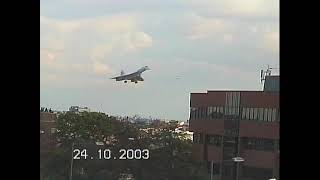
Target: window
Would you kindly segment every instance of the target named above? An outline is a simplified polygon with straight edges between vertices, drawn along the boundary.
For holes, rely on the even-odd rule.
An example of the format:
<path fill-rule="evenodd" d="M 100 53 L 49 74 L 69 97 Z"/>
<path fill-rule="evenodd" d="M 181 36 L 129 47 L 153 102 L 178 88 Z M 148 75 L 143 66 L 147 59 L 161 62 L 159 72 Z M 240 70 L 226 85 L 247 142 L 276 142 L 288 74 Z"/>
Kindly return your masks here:
<path fill-rule="evenodd" d="M 250 115 L 249 119 L 251 120 L 255 119 L 253 117 L 253 112 L 254 114 L 253 108 L 250 108 Z"/>
<path fill-rule="evenodd" d="M 199 107 L 198 110 L 198 118 L 202 118 L 202 107 Z"/>
<path fill-rule="evenodd" d="M 213 110 L 211 116 L 211 117 L 215 119 L 216 117 L 217 119 L 217 107 L 215 106 L 214 105 Z"/>
<path fill-rule="evenodd" d="M 255 138 L 243 138 L 241 141 L 242 145 L 245 149 L 263 151 L 274 151 L 275 147 L 275 140 L 271 139 Z"/>
<path fill-rule="evenodd" d="M 268 108 L 264 108 L 264 121 L 268 121 Z"/>
<path fill-rule="evenodd" d="M 274 149 L 275 145 L 274 140 L 270 139 L 265 139 L 264 142 L 264 150 L 267 151 L 274 151 Z"/>
<path fill-rule="evenodd" d="M 224 111 L 224 110 L 222 106 L 220 106 L 220 111 L 219 112 L 222 118 Z"/>
<path fill-rule="evenodd" d="M 253 108 L 254 113 L 252 114 L 254 114 L 253 119 L 256 120 L 258 119 L 258 108 Z"/>
<path fill-rule="evenodd" d="M 268 120 L 269 122 L 273 122 L 272 115 L 273 110 L 274 109 L 270 108 L 268 110 Z"/>
<path fill-rule="evenodd" d="M 212 135 L 207 135 L 207 138 L 208 144 L 212 144 L 213 146 L 214 142 L 214 136 Z"/>
<path fill-rule="evenodd" d="M 207 110 L 207 117 L 212 118 L 212 116 L 211 116 L 213 112 L 213 108 L 215 107 L 208 107 Z"/>
<path fill-rule="evenodd" d="M 250 108 L 246 108 L 246 118 L 245 119 L 249 120 L 250 112 Z"/>
<path fill-rule="evenodd" d="M 276 121 L 276 116 L 277 110 L 278 109 L 274 108 L 272 110 L 272 121 Z"/>
<path fill-rule="evenodd" d="M 255 139 L 251 138 L 248 138 L 246 148 L 249 149 L 255 149 L 255 143 L 256 145 Z"/>
<path fill-rule="evenodd" d="M 229 110 L 228 106 L 225 106 L 225 113 L 224 111 L 225 115 L 229 115 Z"/>
<path fill-rule="evenodd" d="M 263 121 L 263 111 L 264 113 L 263 108 L 258 108 L 258 119 L 259 121 Z"/>
<path fill-rule="evenodd" d="M 195 134 L 193 136 L 193 142 L 196 144 L 202 144 L 203 142 L 203 134 L 199 133 Z"/>
<path fill-rule="evenodd" d="M 219 146 L 220 147 L 222 143 L 222 137 L 218 135 L 210 135 L 206 136 L 208 137 L 208 144 L 215 145 L 215 146 Z"/>
<path fill-rule="evenodd" d="M 246 113 L 246 108 L 243 108 L 242 111 L 242 119 L 245 119 L 246 115 L 245 117 Z"/>
<path fill-rule="evenodd" d="M 202 111 L 202 118 L 206 118 L 207 116 L 207 108 L 204 108 L 203 106 Z"/>
<path fill-rule="evenodd" d="M 222 137 L 220 136 L 216 136 L 214 140 L 214 145 L 215 145 L 220 147 L 222 143 Z"/>
<path fill-rule="evenodd" d="M 258 150 L 264 150 L 264 143 L 263 139 L 255 139 L 255 148 L 253 149 Z"/>
<path fill-rule="evenodd" d="M 231 115 L 235 115 L 236 113 L 236 107 L 235 106 L 231 106 Z"/>
<path fill-rule="evenodd" d="M 216 118 L 220 118 L 219 119 L 223 117 L 223 107 L 219 106 L 216 108 Z"/>

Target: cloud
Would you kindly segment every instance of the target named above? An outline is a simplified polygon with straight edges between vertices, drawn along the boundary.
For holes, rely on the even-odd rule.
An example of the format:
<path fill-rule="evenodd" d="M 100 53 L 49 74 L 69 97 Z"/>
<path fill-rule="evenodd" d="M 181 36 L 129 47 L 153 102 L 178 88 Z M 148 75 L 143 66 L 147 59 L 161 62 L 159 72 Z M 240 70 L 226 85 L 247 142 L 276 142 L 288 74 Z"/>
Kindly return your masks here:
<path fill-rule="evenodd" d="M 115 47 L 110 44 L 105 44 L 107 45 L 97 45 L 96 47 L 92 48 L 90 57 L 92 58 L 90 59 L 97 60 L 101 60 L 108 56 L 108 55 L 112 54 L 114 48 Z"/>
<path fill-rule="evenodd" d="M 234 36 L 231 34 L 224 34 L 223 37 L 224 42 L 228 43 L 232 43 L 234 40 Z"/>
<path fill-rule="evenodd" d="M 187 29 L 188 33 L 188 39 L 194 40 L 207 38 L 212 37 L 218 37 L 222 34 L 228 31 L 230 25 L 225 20 L 218 18 L 207 18 L 193 14 L 185 17 L 190 20 L 189 21 L 190 25 L 190 29 Z"/>
<path fill-rule="evenodd" d="M 98 75 L 104 75 L 113 73 L 113 71 L 108 65 L 97 62 L 96 61 L 93 65 L 94 73 Z"/>
<path fill-rule="evenodd" d="M 71 77 L 66 78 L 67 80 L 74 81 L 74 78 L 80 78 L 85 76 L 96 77 L 91 75 L 103 75 L 112 73 L 113 71 L 110 64 L 117 62 L 117 56 L 134 53 L 138 53 L 147 48 L 152 46 L 153 42 L 153 38 L 146 32 L 138 26 L 139 22 L 139 16 L 133 13 L 131 14 L 116 14 L 108 16 L 74 19 L 61 19 L 51 18 L 44 16 L 40 16 L 41 46 L 41 72 L 47 72 L 58 73 L 67 76 L 70 74 L 78 74 Z"/>
<path fill-rule="evenodd" d="M 264 47 L 271 52 L 277 54 L 279 53 L 279 33 L 278 31 L 275 31 L 271 32 L 265 33 L 263 38 Z"/>
<path fill-rule="evenodd" d="M 151 46 L 153 42 L 153 40 L 151 36 L 144 32 L 133 32 L 135 33 L 130 33 L 125 36 L 125 41 L 126 49 L 129 51 L 138 51 L 138 50 L 146 48 Z"/>
<path fill-rule="evenodd" d="M 189 7 L 194 9 L 195 12 L 202 15 L 209 16 L 214 17 L 212 16 L 226 17 L 249 18 L 262 18 L 279 17 L 279 0 L 200 0 L 202 1 L 196 0 L 190 0 L 188 1 L 184 1 Z"/>

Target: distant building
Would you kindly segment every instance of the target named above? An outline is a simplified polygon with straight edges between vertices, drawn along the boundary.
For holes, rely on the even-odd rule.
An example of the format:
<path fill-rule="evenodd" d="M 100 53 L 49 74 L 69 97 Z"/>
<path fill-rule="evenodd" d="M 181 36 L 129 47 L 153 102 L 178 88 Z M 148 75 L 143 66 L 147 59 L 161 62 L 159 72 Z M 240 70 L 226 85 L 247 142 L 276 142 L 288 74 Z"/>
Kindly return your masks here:
<path fill-rule="evenodd" d="M 153 120 L 151 124 L 152 127 L 158 128 L 162 127 L 166 125 L 166 122 L 165 121 L 157 120 Z"/>
<path fill-rule="evenodd" d="M 195 159 L 214 163 L 214 168 L 213 172 L 215 180 L 229 180 L 233 179 L 244 180 L 264 180 L 274 178 L 279 179 L 280 135 L 279 137 L 280 116 L 279 95 L 279 82 L 280 76 L 266 76 L 263 91 L 208 91 L 205 93 L 191 93 L 190 104 L 190 131 L 194 131 L 193 146 L 193 155 Z M 236 164 L 231 158 L 240 157 L 245 161 Z"/>
<path fill-rule="evenodd" d="M 57 129 L 56 128 L 56 121 L 57 117 L 55 113 L 44 112 L 40 112 L 40 157 L 44 157 L 45 156 L 55 148 L 57 144 L 56 133 Z"/>
<path fill-rule="evenodd" d="M 87 107 L 73 106 L 72 105 L 69 109 L 69 112 L 81 113 L 82 112 L 90 112 L 90 109 Z"/>

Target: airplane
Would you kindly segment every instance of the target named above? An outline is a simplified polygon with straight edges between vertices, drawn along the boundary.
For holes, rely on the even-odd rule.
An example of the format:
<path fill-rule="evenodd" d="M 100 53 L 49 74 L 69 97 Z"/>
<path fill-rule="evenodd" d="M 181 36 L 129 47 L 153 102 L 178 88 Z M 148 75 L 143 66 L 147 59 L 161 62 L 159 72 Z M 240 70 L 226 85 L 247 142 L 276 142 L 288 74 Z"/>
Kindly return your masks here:
<path fill-rule="evenodd" d="M 141 76 L 142 73 L 147 70 L 152 70 L 147 66 L 145 66 L 141 68 L 135 72 L 134 72 L 130 74 L 125 74 L 122 70 L 120 76 L 114 77 L 110 79 L 116 79 L 116 81 L 124 81 L 124 83 L 127 83 L 128 80 L 132 82 L 138 83 L 138 81 L 144 81 L 144 80 Z"/>

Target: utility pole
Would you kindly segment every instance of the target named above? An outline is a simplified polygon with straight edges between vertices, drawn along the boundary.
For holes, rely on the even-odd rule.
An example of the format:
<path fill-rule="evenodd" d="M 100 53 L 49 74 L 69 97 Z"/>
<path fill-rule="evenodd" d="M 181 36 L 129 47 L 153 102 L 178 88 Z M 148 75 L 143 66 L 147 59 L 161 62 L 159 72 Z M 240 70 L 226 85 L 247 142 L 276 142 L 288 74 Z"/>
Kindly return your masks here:
<path fill-rule="evenodd" d="M 72 143 L 72 151 L 71 155 L 72 155 L 71 159 L 70 172 L 70 180 L 72 180 L 72 177 L 73 173 L 72 175 L 73 167 L 73 155 L 74 147 L 74 143 Z"/>

